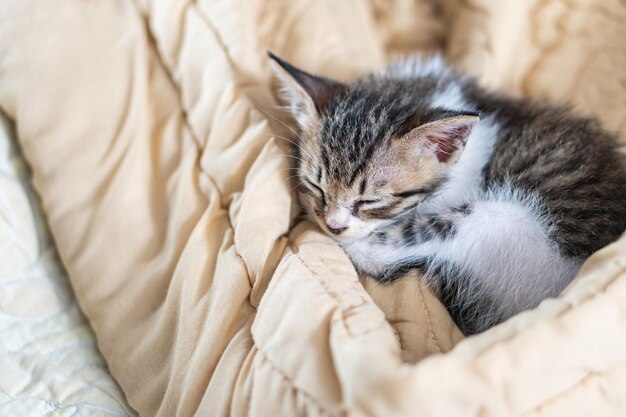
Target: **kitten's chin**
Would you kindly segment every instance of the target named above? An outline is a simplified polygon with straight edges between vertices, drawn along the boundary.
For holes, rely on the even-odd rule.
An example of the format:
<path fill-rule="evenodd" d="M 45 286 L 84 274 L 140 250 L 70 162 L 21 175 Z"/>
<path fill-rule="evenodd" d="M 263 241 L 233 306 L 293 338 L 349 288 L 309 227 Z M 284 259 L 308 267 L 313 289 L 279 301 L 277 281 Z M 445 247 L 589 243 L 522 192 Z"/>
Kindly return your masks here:
<path fill-rule="evenodd" d="M 337 235 L 333 235 L 329 234 L 329 236 L 335 240 L 340 246 L 344 247 L 348 246 L 365 238 L 368 235 L 362 235 L 364 236 L 358 235 L 349 236 Z"/>
<path fill-rule="evenodd" d="M 339 242 L 344 243 L 348 243 L 365 238 L 371 233 L 367 230 L 357 230 L 353 231 L 347 230 L 338 235 L 334 235 L 327 232 L 329 235 Z"/>

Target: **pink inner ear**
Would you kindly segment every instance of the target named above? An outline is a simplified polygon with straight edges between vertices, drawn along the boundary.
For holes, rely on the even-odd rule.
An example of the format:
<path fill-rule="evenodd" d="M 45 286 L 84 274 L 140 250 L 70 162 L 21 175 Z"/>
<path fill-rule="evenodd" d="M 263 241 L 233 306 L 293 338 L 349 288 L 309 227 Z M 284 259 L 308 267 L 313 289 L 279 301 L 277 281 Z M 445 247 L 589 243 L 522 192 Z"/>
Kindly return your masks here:
<path fill-rule="evenodd" d="M 426 140 L 435 145 L 435 150 L 436 156 L 439 162 L 447 162 L 452 155 L 464 145 L 471 131 L 472 126 L 467 124 L 460 124 L 462 125 L 449 126 L 429 132 L 425 136 Z"/>

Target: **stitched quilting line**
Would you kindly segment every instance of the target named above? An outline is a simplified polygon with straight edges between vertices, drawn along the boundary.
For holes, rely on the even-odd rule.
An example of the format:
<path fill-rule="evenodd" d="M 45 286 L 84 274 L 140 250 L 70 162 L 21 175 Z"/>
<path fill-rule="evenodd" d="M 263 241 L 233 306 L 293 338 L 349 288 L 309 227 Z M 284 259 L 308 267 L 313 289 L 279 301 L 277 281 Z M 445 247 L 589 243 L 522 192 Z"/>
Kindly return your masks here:
<path fill-rule="evenodd" d="M 180 110 L 182 120 L 186 128 L 200 152 L 202 150 L 202 146 L 198 136 L 189 123 L 186 109 L 183 104 L 180 86 L 175 81 L 170 69 L 166 64 L 157 47 L 157 40 L 151 29 L 148 17 L 143 15 L 138 5 L 134 2 L 133 2 L 138 16 L 142 23 L 143 28 L 147 38 L 148 48 L 152 51 L 158 62 L 159 67 L 162 69 L 166 76 L 175 93 L 177 103 Z M 208 173 L 204 172 L 201 166 L 199 166 L 200 170 L 204 173 L 208 175 Z"/>
<path fill-rule="evenodd" d="M 543 408 L 559 401 L 564 396 L 576 390 L 589 380 L 592 376 L 597 375 L 602 375 L 599 373 L 590 371 L 585 374 L 581 379 L 577 381 L 569 387 L 547 400 L 541 403 L 532 409 L 519 415 L 519 417 L 523 417 L 531 415 L 533 413 L 539 412 Z"/>
<path fill-rule="evenodd" d="M 540 20 L 544 11 L 549 4 L 549 0 L 540 0 L 532 10 L 529 17 L 532 28 L 530 32 L 533 43 L 539 51 L 536 60 L 532 62 L 520 84 L 522 90 L 525 95 L 531 95 L 532 91 L 532 86 L 537 74 L 546 60 L 566 42 L 567 36 L 565 22 L 571 17 L 572 11 L 572 5 L 562 1 L 562 5 L 567 9 L 558 17 L 554 23 L 554 29 L 559 36 L 554 41 L 542 44 L 539 34 Z"/>
<path fill-rule="evenodd" d="M 612 260 L 621 267 L 605 285 L 599 290 L 583 301 L 589 301 L 598 296 L 604 293 L 618 280 L 620 276 L 626 272 L 626 271 L 618 260 Z M 328 290 L 317 276 L 317 275 L 298 254 L 294 254 L 311 273 L 320 284 L 320 285 L 330 297 L 336 300 L 339 309 L 339 303 L 336 297 L 331 293 Z M 482 351 L 477 354 L 476 358 L 479 356 L 501 344 L 509 341 L 515 337 L 519 332 L 516 332 L 508 337 L 491 344 Z M 557 400 L 577 385 L 583 384 L 587 374 L 581 380 L 557 394 L 548 401 Z M 573 305 L 568 302 L 566 308 L 558 314 L 551 318 L 551 320 L 558 318 L 569 312 L 573 309 Z M 542 404 L 541 402 L 538 407 Z"/>
<path fill-rule="evenodd" d="M 364 298 L 359 304 L 350 307 L 346 309 L 341 307 L 341 304 L 337 297 L 318 276 L 318 274 L 297 254 L 292 252 L 289 256 L 293 256 L 308 270 L 310 274 L 328 296 L 335 301 L 336 307 L 340 310 L 341 314 L 339 319 L 352 337 L 357 336 L 362 336 L 375 330 L 384 325 L 385 321 L 383 320 L 378 325 L 374 326 L 366 331 L 357 334 L 349 331 L 350 329 L 345 320 L 346 313 L 350 312 L 353 308 L 357 308 L 363 305 L 368 301 Z M 343 416 L 344 412 L 338 415 L 332 412 L 323 406 L 316 397 L 296 384 L 284 370 L 272 361 L 267 353 L 264 349 L 252 335 L 255 348 L 263 358 L 270 366 L 274 372 L 278 373 L 292 388 L 297 393 L 301 394 L 312 402 L 323 413 L 330 416 Z"/>
<path fill-rule="evenodd" d="M 346 329 L 348 333 L 351 337 L 360 337 L 378 330 L 388 322 L 384 319 L 377 324 L 369 327 L 365 330 L 362 330 L 358 332 L 354 331 L 347 321 L 346 319 L 352 311 L 356 310 L 361 307 L 372 302 L 362 295 L 359 303 L 346 307 L 342 307 L 342 304 L 339 298 L 334 292 L 330 290 L 324 280 L 319 278 L 319 274 L 315 272 L 315 268 L 308 264 L 308 262 L 298 254 L 294 253 L 293 254 L 310 273 L 315 280 L 329 297 L 335 301 L 337 307 L 340 311 L 340 321 Z"/>
<path fill-rule="evenodd" d="M 341 417 L 344 413 L 340 414 L 336 414 L 326 408 L 311 394 L 302 388 L 297 386 L 294 381 L 290 378 L 288 374 L 275 364 L 270 358 L 266 352 L 265 353 L 253 338 L 254 346 L 263 359 L 275 373 L 282 377 L 283 379 L 291 388 L 295 392 L 312 403 L 322 414 L 329 416 L 334 416 Z"/>
<path fill-rule="evenodd" d="M 143 23 L 143 28 L 149 41 L 148 46 L 152 51 L 158 62 L 159 67 L 163 70 L 175 94 L 180 113 L 181 118 L 186 130 L 190 135 L 200 156 L 203 150 L 201 141 L 189 122 L 188 117 L 188 113 L 183 104 L 182 95 L 180 87 L 176 82 L 172 74 L 170 69 L 166 64 L 157 47 L 157 40 L 152 31 L 146 17 L 143 16 L 138 5 L 133 2 L 138 15 Z M 200 173 L 208 180 L 219 195 L 220 206 L 224 211 L 229 212 L 228 207 L 223 205 L 224 197 L 224 192 L 219 186 L 217 182 L 203 167 L 198 160 L 196 165 Z M 233 241 L 233 246 L 235 249 L 235 253 L 246 266 L 246 270 L 249 270 L 244 258 L 238 252 Z M 227 217 L 230 229 L 235 230 L 230 214 Z M 228 57 L 230 63 L 230 58 Z"/>
<path fill-rule="evenodd" d="M 420 282 L 419 287 L 419 292 L 422 305 L 424 312 L 426 316 L 427 325 L 429 334 L 431 339 L 439 352 L 439 354 L 443 352 L 437 339 L 435 335 L 431 324 L 430 313 L 427 306 L 423 291 L 424 291 L 423 287 Z"/>
<path fill-rule="evenodd" d="M 133 2 L 138 15 L 142 18 L 143 28 L 149 40 L 148 46 L 152 51 L 158 62 L 159 67 L 164 71 L 173 90 L 174 90 L 181 117 L 185 127 L 185 130 L 189 132 L 195 144 L 200 155 L 202 155 L 204 148 L 199 138 L 188 118 L 188 112 L 183 103 L 181 88 L 174 78 L 171 70 L 163 58 L 157 46 L 158 44 L 157 39 L 152 30 L 148 18 L 143 16 L 138 5 Z M 218 30 L 215 28 L 210 20 L 196 3 L 197 2 L 193 2 L 187 6 L 195 11 L 195 13 L 206 26 L 208 30 L 212 33 L 215 40 L 222 50 L 232 72 L 235 73 L 236 69 L 231 56 Z M 220 205 L 229 215 L 227 216 L 230 229 L 235 230 L 228 206 L 223 204 L 225 194 L 211 174 L 206 171 L 198 159 L 196 165 L 200 173 L 207 178 L 220 197 Z M 233 243 L 236 256 L 238 256 L 245 266 L 247 272 L 251 270 Z M 255 110 L 254 106 L 251 106 L 249 110 Z M 253 309 L 257 309 L 254 305 L 250 304 Z M 251 282 L 250 273 L 248 277 Z"/>
<path fill-rule="evenodd" d="M 292 252 L 292 253 L 320 284 L 328 295 L 336 301 L 339 307 L 340 303 L 339 298 L 329 289 L 325 280 L 320 279 L 319 276 L 320 275 L 316 270 L 317 268 L 309 264 L 307 260 L 301 257 L 298 253 Z M 362 295 L 360 298 L 361 302 L 355 306 L 363 304 L 366 300 Z M 325 259 L 320 259 L 321 263 L 325 263 Z M 331 269 L 328 265 L 326 265 L 326 268 Z"/>
<path fill-rule="evenodd" d="M 198 148 L 203 149 L 200 142 L 189 122 L 182 101 L 180 86 L 175 82 L 169 69 L 164 62 L 156 46 L 156 39 L 151 32 L 149 24 L 144 21 L 144 29 L 151 39 L 153 43 L 149 45 L 157 59 L 159 64 L 168 77 L 172 86 L 175 91 L 185 127 L 189 132 Z M 321 403 L 311 394 L 296 385 L 292 379 L 280 368 L 270 360 L 269 356 L 263 351 L 256 341 L 254 341 L 255 348 L 274 372 L 281 376 L 294 392 L 307 399 L 323 414 L 330 416 L 336 416 L 331 411 L 323 407 Z M 222 190 L 218 187 L 214 179 L 199 165 L 200 171 L 207 177 L 216 188 L 219 193 L 223 194 Z M 234 230 L 230 216 L 227 217 L 231 228 Z M 208 25 L 207 19 L 201 19 Z M 240 258 L 240 254 L 235 251 Z M 230 60 L 230 56 L 226 58 Z"/>
<path fill-rule="evenodd" d="M 218 29 L 211 19 L 206 14 L 198 4 L 196 0 L 193 0 L 191 6 L 195 10 L 196 14 L 204 23 L 209 31 L 213 34 L 215 40 L 218 44 L 223 52 L 225 57 L 229 64 L 230 68 L 233 72 L 236 72 L 235 69 L 234 61 L 229 51 L 228 45 L 227 45 Z"/>
<path fill-rule="evenodd" d="M 158 42 L 156 37 L 151 28 L 148 16 L 144 16 L 140 8 L 135 1 L 133 1 L 137 14 L 140 19 L 148 41 L 148 47 L 153 53 L 158 63 L 158 66 L 162 69 L 175 93 L 177 105 L 183 123 L 186 131 L 188 131 L 200 154 L 203 152 L 203 146 L 199 136 L 193 128 L 189 121 L 188 112 L 184 105 L 180 85 L 176 82 L 171 70 L 163 58 L 157 46 Z M 196 13 L 207 26 L 209 30 L 213 33 L 220 47 L 224 48 L 223 42 L 214 29 L 210 26 L 195 3 L 189 6 L 196 9 Z M 209 173 L 205 171 L 202 165 L 198 163 L 197 165 L 199 170 L 210 179 L 212 183 L 216 188 L 221 197 L 224 195 L 223 191 Z M 232 60 L 225 49 L 223 51 L 232 69 Z"/>
<path fill-rule="evenodd" d="M 544 406 L 553 402 L 558 401 L 569 392 L 584 384 L 587 379 L 591 376 L 596 374 L 600 375 L 602 374 L 606 374 L 606 372 L 599 373 L 599 372 L 590 371 L 586 374 L 578 381 L 568 388 L 562 391 L 551 398 L 539 404 L 531 411 L 535 411 Z M 620 276 L 626 273 L 626 270 L 622 269 L 622 270 L 617 272 L 617 273 L 611 281 L 605 285 L 601 292 L 596 293 L 592 298 L 598 295 L 603 293 L 613 284 L 618 280 Z M 571 311 L 571 304 L 567 311 Z M 617 364 L 612 364 L 613 367 Z M 624 276 L 623 279 L 626 279 Z"/>
<path fill-rule="evenodd" d="M 168 77 L 172 86 L 175 91 L 185 127 L 189 132 L 200 151 L 202 148 L 200 141 L 189 123 L 182 101 L 180 87 L 174 80 L 169 69 L 165 64 L 156 46 L 156 40 L 151 32 L 149 24 L 144 21 L 144 28 L 146 32 L 150 37 L 153 43 L 148 46 L 152 49 L 161 67 Z M 273 371 L 282 377 L 284 381 L 288 383 L 292 390 L 296 393 L 307 399 L 322 413 L 329 416 L 335 416 L 335 414 L 323 407 L 321 403 L 312 395 L 295 384 L 294 382 L 284 371 L 271 361 L 269 357 L 254 340 L 255 347 L 260 354 Z M 217 185 L 214 179 L 199 165 L 200 171 L 207 177 L 216 188 L 219 193 L 223 194 L 221 189 Z M 230 216 L 227 217 L 231 228 L 234 230 Z M 203 21 L 208 24 L 205 18 Z M 327 289 L 324 290 L 330 295 Z M 242 257 L 235 251 L 240 258 Z M 312 275 L 316 275 L 311 271 Z"/>
<path fill-rule="evenodd" d="M 608 371 L 603 372 L 589 371 L 578 381 L 573 384 L 572 386 L 541 403 L 532 409 L 528 411 L 522 413 L 519 417 L 527 417 L 535 413 L 540 411 L 544 408 L 561 401 L 563 396 L 573 393 L 579 389 L 591 379 L 595 377 L 603 377 L 609 373 Z M 621 361 L 618 365 L 626 363 L 626 361 Z"/>

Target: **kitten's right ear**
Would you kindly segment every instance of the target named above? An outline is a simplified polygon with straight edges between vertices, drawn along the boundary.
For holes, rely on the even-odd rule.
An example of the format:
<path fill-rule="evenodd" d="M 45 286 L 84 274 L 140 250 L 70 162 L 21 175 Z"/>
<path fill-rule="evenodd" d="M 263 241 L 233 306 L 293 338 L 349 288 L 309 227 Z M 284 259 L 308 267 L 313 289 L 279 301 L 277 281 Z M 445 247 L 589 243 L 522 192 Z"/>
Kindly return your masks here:
<path fill-rule="evenodd" d="M 327 108 L 332 98 L 345 89 L 345 85 L 341 83 L 327 78 L 315 76 L 299 69 L 288 63 L 270 52 L 267 53 L 272 60 L 272 66 L 274 71 L 283 84 L 284 91 L 289 102 L 290 108 L 292 114 L 299 124 L 301 128 L 307 127 L 313 122 L 317 121 L 322 112 Z"/>

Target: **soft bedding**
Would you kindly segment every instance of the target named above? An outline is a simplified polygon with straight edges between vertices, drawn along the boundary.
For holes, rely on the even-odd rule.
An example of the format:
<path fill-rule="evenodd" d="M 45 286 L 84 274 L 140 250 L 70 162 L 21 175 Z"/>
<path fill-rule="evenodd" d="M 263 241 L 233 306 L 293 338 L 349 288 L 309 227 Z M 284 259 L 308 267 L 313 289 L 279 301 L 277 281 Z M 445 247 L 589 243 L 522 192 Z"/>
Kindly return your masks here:
<path fill-rule="evenodd" d="M 30 183 L 28 168 L 20 155 L 13 129 L 8 119 L 0 112 L 0 416 L 13 417 L 29 417 L 49 415 L 68 416 L 130 416 L 134 414 L 127 404 L 122 393 L 107 369 L 106 364 L 96 348 L 95 338 L 73 295 L 68 279 L 61 265 L 46 225 L 39 201 Z"/>
<path fill-rule="evenodd" d="M 626 49 L 626 6 L 617 0 L 449 1 L 267 1 L 219 0 L 107 1 L 26 0 L 4 3 L 0 11 L 0 106 L 14 121 L 60 253 L 79 301 L 96 334 L 100 350 L 131 405 L 140 415 L 327 416 L 613 416 L 626 415 L 626 237 L 593 255 L 565 293 L 476 337 L 463 339 L 440 303 L 412 275 L 387 286 L 358 278 L 344 253 L 329 239 L 298 217 L 287 154 L 293 136 L 287 115 L 277 111 L 276 87 L 264 52 L 269 49 L 307 70 L 345 79 L 382 66 L 394 54 L 438 49 L 458 66 L 477 75 L 483 84 L 515 93 L 568 101 L 586 113 L 597 115 L 606 127 L 622 132 L 626 125 Z"/>

